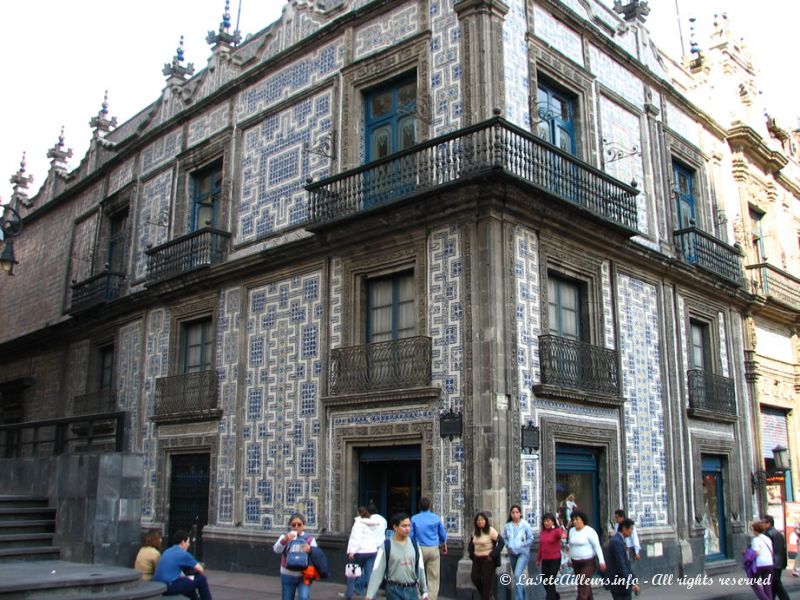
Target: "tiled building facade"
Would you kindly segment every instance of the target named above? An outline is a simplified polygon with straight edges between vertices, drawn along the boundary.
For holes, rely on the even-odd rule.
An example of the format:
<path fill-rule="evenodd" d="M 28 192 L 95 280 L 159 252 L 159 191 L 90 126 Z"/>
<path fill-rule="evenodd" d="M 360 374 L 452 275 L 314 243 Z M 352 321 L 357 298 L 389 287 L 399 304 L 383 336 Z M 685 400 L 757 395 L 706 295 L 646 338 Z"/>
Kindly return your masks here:
<path fill-rule="evenodd" d="M 692 573 L 731 566 L 743 547 L 746 525 L 758 505 L 749 473 L 762 467 L 750 433 L 796 403 L 798 307 L 751 288 L 751 246 L 746 229 L 751 210 L 787 213 L 782 283 L 797 295 L 798 170 L 795 153 L 775 148 L 769 130 L 750 115 L 738 127 L 705 110 L 700 94 L 713 54 L 684 68 L 663 57 L 649 42 L 637 1 L 623 17 L 599 4 L 486 0 L 289 0 L 279 21 L 237 47 L 221 27 L 207 68 L 190 77 L 176 56 L 161 97 L 131 120 L 113 129 L 100 119 L 90 151 L 74 172 L 67 172 L 63 145 L 51 150 L 53 166 L 41 191 L 30 199 L 19 182 L 13 198 L 26 226 L 14 243 L 19 262 L 14 279 L 0 281 L 3 312 L 20 316 L 1 325 L 4 415 L 23 413 L 26 420 L 71 416 L 87 394 L 127 413 L 129 451 L 144 454 L 143 524 L 175 528 L 185 516 L 175 508 L 191 494 L 205 497 L 187 509 L 201 518 L 206 559 L 217 567 L 265 569 L 270 542 L 298 509 L 324 542 L 341 548 L 357 505 L 374 499 L 384 511 L 414 508 L 419 495 L 431 496 L 453 542 L 444 589 L 455 587 L 455 562 L 476 510 L 489 509 L 499 523 L 515 501 L 534 525 L 572 493 L 602 531 L 618 506 L 635 517 L 645 548 L 642 570 Z M 461 435 L 442 436 L 442 415 L 456 415 Z M 797 458 L 791 418 L 783 436 Z M 772 376 L 782 384 L 773 402 L 766 381 Z M 782 167 L 751 176 L 762 163 Z M 732 105 L 748 99 L 731 91 Z"/>

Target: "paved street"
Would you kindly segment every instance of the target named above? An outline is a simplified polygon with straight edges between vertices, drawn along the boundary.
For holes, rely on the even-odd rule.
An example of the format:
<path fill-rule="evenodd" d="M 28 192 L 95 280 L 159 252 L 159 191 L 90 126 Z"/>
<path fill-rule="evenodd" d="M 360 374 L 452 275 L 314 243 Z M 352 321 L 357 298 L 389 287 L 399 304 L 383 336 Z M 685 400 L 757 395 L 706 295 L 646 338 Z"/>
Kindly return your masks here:
<path fill-rule="evenodd" d="M 743 573 L 737 572 L 701 581 L 694 580 L 656 586 L 652 585 L 645 587 L 639 597 L 643 600 L 737 600 L 752 599 L 756 597 L 749 587 L 734 584 L 720 579 L 745 577 Z M 213 596 L 215 600 L 280 600 L 280 582 L 278 577 L 233 573 L 223 571 L 207 570 Z M 345 587 L 340 583 L 315 582 L 311 592 L 312 600 L 339 600 L 338 592 L 343 592 Z M 783 579 L 792 599 L 800 600 L 800 578 L 793 578 L 790 571 L 785 571 Z M 610 594 L 601 589 L 595 591 L 595 599 L 600 600 L 610 600 Z M 542 588 L 536 588 L 527 596 L 531 600 L 543 598 Z M 562 600 L 573 600 L 574 592 L 562 593 Z"/>

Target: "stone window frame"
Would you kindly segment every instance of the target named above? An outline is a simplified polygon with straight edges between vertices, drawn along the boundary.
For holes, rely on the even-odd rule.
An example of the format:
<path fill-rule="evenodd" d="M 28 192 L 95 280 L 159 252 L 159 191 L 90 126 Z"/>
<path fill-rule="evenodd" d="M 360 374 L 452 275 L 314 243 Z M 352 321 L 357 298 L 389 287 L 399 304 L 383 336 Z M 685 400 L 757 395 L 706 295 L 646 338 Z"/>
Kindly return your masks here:
<path fill-rule="evenodd" d="M 537 41 L 529 43 L 530 103 L 531 131 L 536 134 L 532 116 L 536 114 L 537 92 L 540 78 L 553 88 L 574 98 L 576 158 L 599 168 L 600 164 L 594 140 L 598 139 L 594 86 L 594 78 L 582 69 L 562 57 L 541 42 Z"/>
<path fill-rule="evenodd" d="M 725 312 L 721 308 L 709 304 L 703 300 L 683 293 L 685 321 L 681 325 L 686 343 L 687 353 L 684 364 L 691 369 L 689 352 L 691 347 L 691 322 L 694 321 L 709 325 L 709 352 L 712 368 L 710 373 L 718 375 L 723 374 L 722 355 L 720 351 L 721 344 L 719 334 L 719 312 Z M 727 364 L 729 374 L 733 372 L 733 365 Z M 727 357 L 731 356 L 730 346 L 726 351 Z M 682 380 L 686 382 L 686 373 L 682 373 Z M 727 335 L 726 342 L 731 338 Z"/>
<path fill-rule="evenodd" d="M 125 280 L 129 279 L 128 275 L 131 270 L 133 258 L 132 252 L 133 246 L 133 199 L 137 196 L 138 184 L 134 182 L 129 184 L 102 201 L 100 205 L 100 216 L 96 238 L 93 251 L 92 263 L 92 274 L 95 275 L 104 271 L 106 262 L 100 260 L 108 257 L 108 246 L 110 239 L 110 224 L 112 219 L 124 211 L 127 211 L 125 227 L 125 258 L 124 262 Z"/>
<path fill-rule="evenodd" d="M 729 534 L 742 533 L 745 529 L 743 509 L 746 503 L 735 491 L 731 479 L 731 474 L 733 466 L 741 464 L 735 441 L 732 432 L 731 437 L 712 436 L 709 430 L 695 430 L 689 429 L 689 433 L 691 448 L 692 475 L 696 482 L 702 482 L 702 455 L 714 455 L 723 457 L 723 487 L 726 515 L 731 526 Z M 691 492 L 692 504 L 689 520 L 690 537 L 702 537 L 703 533 L 701 508 L 704 504 L 702 485 L 694 485 Z"/>
<path fill-rule="evenodd" d="M 177 238 L 190 232 L 191 205 L 192 201 L 190 197 L 190 181 L 194 174 L 207 168 L 217 162 L 221 162 L 222 180 L 218 223 L 217 228 L 226 231 L 231 231 L 230 220 L 232 211 L 233 189 L 233 169 L 231 155 L 231 128 L 227 128 L 202 144 L 185 151 L 179 155 L 176 164 L 176 187 L 174 213 L 173 238 Z"/>
<path fill-rule="evenodd" d="M 342 69 L 341 74 L 342 138 L 340 142 L 341 154 L 340 167 L 342 171 L 364 164 L 365 107 L 364 92 L 408 74 L 415 72 L 417 83 L 417 144 L 428 140 L 431 134 L 430 55 L 430 32 L 426 32 L 384 51 L 357 61 Z"/>
<path fill-rule="evenodd" d="M 619 448 L 622 436 L 618 422 L 610 422 L 581 420 L 548 414 L 543 414 L 538 418 L 541 434 L 541 458 L 542 480 L 540 503 L 542 507 L 556 506 L 556 444 L 561 443 L 597 448 L 602 452 L 601 460 L 598 469 L 600 515 L 612 514 L 615 509 L 623 504 L 618 485 L 614 482 L 626 481 Z"/>
<path fill-rule="evenodd" d="M 587 343 L 604 347 L 605 333 L 605 322 L 604 315 L 591 307 L 603 307 L 602 273 L 603 259 L 564 244 L 563 239 L 551 238 L 549 234 L 542 232 L 540 243 L 540 281 L 544 283 L 541 287 L 541 321 L 543 334 L 549 334 L 548 293 L 547 284 L 551 273 L 582 283 L 585 291 L 586 316 L 589 333 Z"/>
<path fill-rule="evenodd" d="M 427 335 L 427 258 L 425 240 L 421 239 L 403 247 L 381 253 L 342 259 L 342 323 L 349 323 L 349 327 L 343 327 L 342 336 L 342 346 L 361 345 L 366 343 L 367 282 L 372 279 L 388 276 L 409 270 L 413 272 L 415 300 L 415 312 L 417 316 L 417 328 L 416 335 Z"/>
<path fill-rule="evenodd" d="M 674 161 L 694 171 L 695 195 L 695 226 L 699 229 L 717 237 L 716 225 L 713 221 L 711 207 L 711 195 L 709 173 L 709 160 L 701 151 L 664 128 L 664 139 L 668 161 L 666 171 L 664 197 L 669 199 L 669 218 L 667 219 L 670 235 L 679 228 L 678 205 L 675 194 Z"/>
<path fill-rule="evenodd" d="M 187 302 L 170 307 L 169 352 L 168 375 L 180 375 L 180 356 L 183 326 L 185 324 L 207 318 L 211 318 L 211 330 L 213 338 L 210 362 L 213 370 L 216 361 L 218 329 L 218 297 L 210 294 L 206 297 L 196 297 Z"/>

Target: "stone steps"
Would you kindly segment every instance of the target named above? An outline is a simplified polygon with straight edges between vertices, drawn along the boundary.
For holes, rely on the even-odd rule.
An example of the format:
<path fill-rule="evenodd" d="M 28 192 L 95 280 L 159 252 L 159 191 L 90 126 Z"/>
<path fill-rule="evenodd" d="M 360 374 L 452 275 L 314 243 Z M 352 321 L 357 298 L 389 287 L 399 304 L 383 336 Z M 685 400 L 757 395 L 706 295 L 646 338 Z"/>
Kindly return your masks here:
<path fill-rule="evenodd" d="M 0 600 L 35 600 L 39 599 L 58 600 L 131 600 L 160 598 L 165 589 L 163 584 L 156 582 L 144 582 L 140 580 L 140 574 L 132 569 L 109 566 L 74 563 L 55 560 L 43 560 L 0 564 Z"/>
<path fill-rule="evenodd" d="M 54 508 L 48 507 L 48 499 L 43 497 L 8 495 L 1 495 L 0 500 L 0 563 L 19 561 L 56 560 L 60 557 L 60 550 L 53 542 L 56 512 Z"/>

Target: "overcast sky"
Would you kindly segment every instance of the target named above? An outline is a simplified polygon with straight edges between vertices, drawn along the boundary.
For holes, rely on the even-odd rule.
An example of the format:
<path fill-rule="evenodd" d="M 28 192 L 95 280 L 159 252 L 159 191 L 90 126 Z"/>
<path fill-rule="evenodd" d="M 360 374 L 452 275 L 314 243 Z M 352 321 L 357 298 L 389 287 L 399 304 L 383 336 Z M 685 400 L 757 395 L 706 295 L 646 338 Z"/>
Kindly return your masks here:
<path fill-rule="evenodd" d="M 181 35 L 185 36 L 186 60 L 199 69 L 204 67 L 211 51 L 205 40 L 208 31 L 218 29 L 225 0 L 27 0 L 4 6 L 6 25 L 0 40 L 0 81 L 4 83 L 0 128 L 0 199 L 7 201 L 11 193 L 10 177 L 17 169 L 23 151 L 27 151 L 27 172 L 35 177 L 30 193 L 34 194 L 45 178 L 49 164 L 45 153 L 56 143 L 62 124 L 65 128 L 65 142 L 75 152 L 69 167 L 75 168 L 87 149 L 91 133 L 88 121 L 100 110 L 105 89 L 109 94 L 109 113 L 123 123 L 158 97 L 166 81 L 161 71 L 164 64 L 171 61 Z M 800 78 L 797 73 L 796 31 L 790 31 L 800 23 L 800 2 L 794 0 L 650 0 L 651 12 L 646 22 L 660 46 L 680 51 L 676 14 L 676 1 L 684 24 L 685 45 L 689 39 L 688 17 L 697 16 L 698 41 L 706 37 L 716 12 L 727 11 L 733 31 L 742 31 L 762 74 L 761 88 L 765 90 L 764 103 L 787 126 L 795 126 L 800 112 Z M 245 34 L 258 32 L 278 18 L 285 0 L 241 0 L 240 30 Z M 239 0 L 231 0 L 234 25 Z"/>

